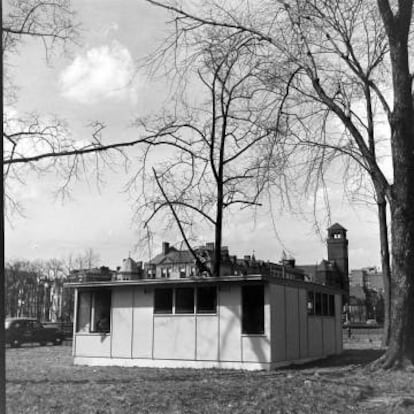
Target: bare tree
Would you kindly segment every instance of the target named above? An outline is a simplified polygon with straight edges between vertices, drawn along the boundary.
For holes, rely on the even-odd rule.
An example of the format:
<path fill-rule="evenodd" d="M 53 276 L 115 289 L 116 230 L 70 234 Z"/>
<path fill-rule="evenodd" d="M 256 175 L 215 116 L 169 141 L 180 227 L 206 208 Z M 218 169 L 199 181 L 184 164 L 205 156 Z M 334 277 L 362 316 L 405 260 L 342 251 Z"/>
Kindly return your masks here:
<path fill-rule="evenodd" d="M 99 265 L 100 259 L 99 254 L 92 249 L 94 248 L 86 248 L 83 253 L 73 254 L 69 255 L 66 261 L 66 265 L 68 272 L 75 269 L 90 269 Z"/>
<path fill-rule="evenodd" d="M 259 44 L 251 35 L 245 36 L 231 36 L 218 42 L 207 38 L 198 42 L 197 49 L 191 57 L 191 65 L 202 88 L 198 88 L 196 81 L 188 81 L 192 90 L 196 90 L 202 101 L 190 104 L 186 102 L 174 111 L 181 116 L 162 117 L 143 124 L 148 135 L 154 136 L 144 153 L 141 173 L 144 183 L 148 176 L 145 166 L 154 165 L 153 149 L 166 146 L 165 156 L 160 159 L 159 150 L 153 173 L 157 191 L 143 190 L 143 204 L 140 210 L 149 210 L 145 222 L 146 227 L 158 215 L 166 210 L 178 226 L 185 242 L 192 253 L 198 260 L 186 234 L 201 220 L 214 228 L 215 248 L 212 273 L 215 277 L 220 275 L 222 236 L 224 213 L 235 206 L 242 208 L 261 205 L 259 199 L 263 189 L 260 164 L 261 148 L 266 147 L 265 142 L 274 138 L 276 127 L 268 112 L 267 94 L 260 90 L 258 77 L 262 69 L 260 65 L 251 61 L 251 50 L 260 48 Z M 191 74 L 186 67 L 186 79 L 191 78 Z M 250 60 L 248 65 L 245 58 Z"/>
<path fill-rule="evenodd" d="M 37 316 L 38 300 L 38 291 L 37 286 L 40 275 L 39 268 L 34 264 L 28 261 L 22 260 L 16 260 L 5 264 L 5 283 L 6 293 L 5 297 L 6 301 L 6 313 L 10 316 Z"/>
<path fill-rule="evenodd" d="M 267 85 L 285 92 L 279 95 L 287 97 L 276 103 L 288 122 L 290 138 L 317 149 L 319 159 L 326 160 L 326 154 L 342 153 L 350 157 L 371 178 L 379 211 L 382 259 L 385 277 L 389 274 L 387 257 L 388 247 L 386 217 L 387 202 L 390 208 L 392 243 L 392 270 L 390 296 L 390 343 L 383 362 L 384 367 L 398 366 L 414 362 L 414 323 L 412 317 L 414 302 L 413 282 L 414 254 L 414 221 L 411 206 L 414 197 L 413 172 L 413 112 L 412 79 L 409 66 L 408 44 L 413 1 L 401 0 L 391 4 L 386 0 L 379 0 L 375 3 L 358 0 L 347 2 L 318 0 L 308 1 L 249 3 L 247 8 L 233 4 L 222 8 L 212 2 L 197 10 L 166 3 L 148 0 L 152 4 L 170 10 L 174 16 L 175 30 L 167 47 L 174 48 L 178 44 L 188 45 L 190 36 L 207 28 L 249 34 L 268 47 L 266 58 L 269 63 L 269 81 Z M 381 157 L 391 152 L 393 179 L 384 172 Z M 317 125 L 320 133 L 312 137 L 308 135 L 309 125 Z M 387 124 L 388 131 L 380 135 L 379 124 Z M 388 97 L 392 92 L 395 103 L 390 103 Z M 319 165 L 316 171 L 322 181 Z M 389 281 L 385 279 L 386 288 Z"/>
<path fill-rule="evenodd" d="M 10 58 L 17 53 L 24 42 L 29 39 L 38 40 L 43 44 L 48 63 L 53 55 L 66 50 L 68 46 L 76 44 L 79 39 L 74 11 L 70 8 L 70 0 L 53 0 L 49 1 L 37 0 L 10 0 L 5 6 L 2 24 L 2 57 L 4 65 L 3 110 L 3 165 L 6 213 L 17 211 L 21 212 L 19 201 L 15 196 L 15 186 L 26 185 L 28 176 L 33 173 L 40 175 L 53 170 L 61 180 L 58 191 L 63 196 L 67 195 L 71 182 L 90 176 L 93 171 L 99 184 L 101 180 L 102 166 L 114 165 L 114 153 L 123 156 L 122 149 L 140 143 L 141 139 L 125 142 L 105 144 L 103 135 L 106 127 L 102 122 L 94 122 L 89 125 L 90 131 L 85 137 L 72 136 L 70 129 L 65 121 L 45 114 L 15 112 L 14 106 L 18 100 L 19 88 L 13 82 L 9 65 Z"/>
<path fill-rule="evenodd" d="M 73 15 L 69 7 L 69 2 L 64 0 L 54 0 L 50 1 L 32 0 L 19 1 L 15 0 L 3 5 L 6 11 L 2 15 L 2 80 L 4 76 L 4 84 L 2 81 L 2 89 L 3 105 L 12 105 L 16 98 L 15 88 L 12 83 L 7 69 L 9 56 L 17 52 L 20 43 L 26 38 L 37 38 L 42 41 L 45 47 L 47 58 L 54 49 L 55 43 L 64 44 L 74 38 L 75 30 L 72 19 Z M 10 150 L 9 154 L 13 157 L 21 131 L 24 136 L 28 128 L 18 129 L 22 124 L 31 125 L 32 121 L 26 118 L 21 118 L 18 126 L 14 124 L 11 132 L 11 125 L 4 116 L 5 111 L 3 106 L 2 114 L 3 132 L 3 146 L 9 145 Z M 5 399 L 4 380 L 4 342 L 2 341 L 0 364 L 1 380 L 0 400 L 4 404 Z M 0 296 L 0 319 L 4 320 L 4 282 L 2 278 Z M 4 325 L 2 322 L 0 330 L 0 336 L 4 339 Z M 4 171 L 5 179 L 10 174 L 10 167 Z M 4 194 L 5 180 L 2 180 L 2 194 Z M 12 206 L 16 204 L 11 196 Z M 45 134 L 45 139 L 50 138 Z M 4 152 L 8 153 L 7 147 Z M 3 67 L 6 69 L 3 74 Z M 2 219 L 2 229 L 4 224 Z"/>

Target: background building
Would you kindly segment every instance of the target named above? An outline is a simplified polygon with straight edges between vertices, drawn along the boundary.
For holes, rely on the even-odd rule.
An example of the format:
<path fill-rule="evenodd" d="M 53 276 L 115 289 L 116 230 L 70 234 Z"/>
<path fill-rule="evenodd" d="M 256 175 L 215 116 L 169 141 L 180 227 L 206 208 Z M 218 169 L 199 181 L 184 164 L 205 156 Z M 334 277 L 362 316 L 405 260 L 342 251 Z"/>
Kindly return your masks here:
<path fill-rule="evenodd" d="M 259 274 L 272 276 L 285 279 L 296 280 L 304 280 L 304 272 L 299 268 L 295 268 L 295 262 L 293 259 L 285 260 L 280 263 L 275 263 L 262 260 L 257 260 L 254 255 L 245 255 L 242 259 L 230 254 L 227 246 L 221 247 L 221 257 L 220 276 L 238 276 L 250 274 Z M 195 258 L 189 250 L 180 250 L 172 246 L 167 242 L 163 242 L 161 252 L 148 262 L 144 264 L 144 270 L 143 277 L 149 278 L 160 279 L 164 278 L 177 279 L 192 277 L 205 277 L 210 274 L 197 267 Z M 214 267 L 215 248 L 214 243 L 208 243 L 204 246 L 200 246 L 195 249 L 198 258 L 205 268 L 212 271 Z"/>
<path fill-rule="evenodd" d="M 335 287 L 344 290 L 346 293 L 344 300 L 346 302 L 349 291 L 348 260 L 348 240 L 346 236 L 347 231 L 344 227 L 337 223 L 328 228 L 327 248 L 328 258 L 323 260 L 318 264 L 306 265 L 298 265 L 298 268 L 302 269 L 307 280 L 320 284 Z"/>
<path fill-rule="evenodd" d="M 350 300 L 349 315 L 349 320 L 352 322 L 364 322 L 369 319 L 374 319 L 381 324 L 384 320 L 384 293 L 383 274 L 376 267 L 372 266 L 359 269 L 355 269 L 351 270 L 350 279 Z"/>

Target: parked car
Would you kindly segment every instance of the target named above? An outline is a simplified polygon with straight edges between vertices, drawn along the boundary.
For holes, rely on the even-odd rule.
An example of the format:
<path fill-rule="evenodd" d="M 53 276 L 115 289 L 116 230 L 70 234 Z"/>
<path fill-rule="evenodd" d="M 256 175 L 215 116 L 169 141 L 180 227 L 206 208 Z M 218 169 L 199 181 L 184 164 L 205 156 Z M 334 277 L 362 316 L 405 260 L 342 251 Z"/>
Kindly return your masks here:
<path fill-rule="evenodd" d="M 52 343 L 55 345 L 61 345 L 64 339 L 64 334 L 60 329 L 53 327 L 44 327 L 37 319 L 31 318 L 6 318 L 5 322 L 6 338 L 6 343 L 13 347 L 18 347 L 24 343 L 39 343 L 44 346 L 48 343 Z"/>

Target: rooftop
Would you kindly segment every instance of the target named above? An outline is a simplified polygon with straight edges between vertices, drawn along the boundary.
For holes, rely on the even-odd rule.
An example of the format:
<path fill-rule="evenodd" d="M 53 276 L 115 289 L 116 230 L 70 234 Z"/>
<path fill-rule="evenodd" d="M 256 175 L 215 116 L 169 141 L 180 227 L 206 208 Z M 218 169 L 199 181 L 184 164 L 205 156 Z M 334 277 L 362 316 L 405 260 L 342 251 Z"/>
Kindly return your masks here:
<path fill-rule="evenodd" d="M 211 277 L 191 277 L 179 279 L 146 279 L 124 280 L 99 281 L 79 282 L 71 282 L 65 283 L 65 287 L 70 288 L 110 288 L 132 286 L 161 287 L 183 285 L 199 285 L 214 284 L 218 285 L 227 284 L 239 284 L 259 282 L 263 282 L 296 287 L 301 286 L 308 289 L 315 287 L 324 292 L 342 292 L 340 289 L 322 285 L 317 283 L 307 282 L 300 280 L 295 280 L 279 278 L 273 276 L 258 274 L 249 274 L 247 275 Z"/>

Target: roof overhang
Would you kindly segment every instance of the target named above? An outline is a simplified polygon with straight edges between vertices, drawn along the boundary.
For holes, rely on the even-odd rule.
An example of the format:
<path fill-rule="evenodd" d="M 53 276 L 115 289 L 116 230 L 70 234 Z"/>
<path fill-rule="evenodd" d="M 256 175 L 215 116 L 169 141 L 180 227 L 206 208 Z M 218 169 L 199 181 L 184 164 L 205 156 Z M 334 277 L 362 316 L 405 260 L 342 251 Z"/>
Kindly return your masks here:
<path fill-rule="evenodd" d="M 173 287 L 182 286 L 209 285 L 248 284 L 261 282 L 268 284 L 274 284 L 307 289 L 317 289 L 322 292 L 331 293 L 345 293 L 340 289 L 315 283 L 296 280 L 282 279 L 260 274 L 248 274 L 250 275 L 239 276 L 201 277 L 197 277 L 177 279 L 146 279 L 124 280 L 99 281 L 79 282 L 69 282 L 64 285 L 67 288 L 87 289 L 108 288 L 117 288 L 138 286 L 145 287 Z"/>

